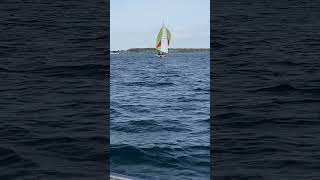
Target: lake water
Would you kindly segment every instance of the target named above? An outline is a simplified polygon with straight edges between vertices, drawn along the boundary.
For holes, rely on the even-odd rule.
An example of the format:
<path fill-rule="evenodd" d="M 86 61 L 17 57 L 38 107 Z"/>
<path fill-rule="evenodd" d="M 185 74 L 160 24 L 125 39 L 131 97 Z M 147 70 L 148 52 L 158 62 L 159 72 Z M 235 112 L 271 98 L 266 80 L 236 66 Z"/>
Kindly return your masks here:
<path fill-rule="evenodd" d="M 228 180 L 233 179 L 258 180 L 262 179 L 267 180 L 310 180 L 319 179 L 320 151 L 319 143 L 320 139 L 320 92 L 320 65 L 319 61 L 320 53 L 320 40 L 319 1 L 291 1 L 281 0 L 272 2 L 263 0 L 238 2 L 228 0 L 224 1 L 212 1 L 211 13 L 212 37 L 212 85 L 213 89 L 212 108 L 212 173 L 215 180 Z"/>
<path fill-rule="evenodd" d="M 167 58 L 163 59 L 157 58 L 155 54 L 151 53 L 136 53 L 115 55 L 111 55 L 111 171 L 117 173 L 145 179 L 209 179 L 210 173 L 210 152 L 209 105 L 210 107 L 209 80 L 210 69 L 209 62 L 209 52 L 197 52 L 193 53 L 171 53 Z"/>
<path fill-rule="evenodd" d="M 107 114 L 108 110 L 107 102 L 109 94 L 106 84 L 108 77 L 108 64 L 106 48 L 109 44 L 107 36 L 109 27 L 106 21 L 109 7 L 107 1 L 77 1 L 73 0 L 67 1 L 1 1 L 0 10 L 0 37 L 1 41 L 0 50 L 1 63 L 0 70 L 0 180 L 15 180 L 19 179 L 30 180 L 40 179 L 51 180 L 97 180 L 106 179 L 108 172 L 108 118 Z"/>

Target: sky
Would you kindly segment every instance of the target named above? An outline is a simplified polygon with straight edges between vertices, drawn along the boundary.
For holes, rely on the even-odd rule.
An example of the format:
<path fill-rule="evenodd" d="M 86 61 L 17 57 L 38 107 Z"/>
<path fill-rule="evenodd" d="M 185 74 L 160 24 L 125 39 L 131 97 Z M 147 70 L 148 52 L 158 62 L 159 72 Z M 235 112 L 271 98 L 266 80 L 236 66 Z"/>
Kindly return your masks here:
<path fill-rule="evenodd" d="M 125 50 L 131 48 L 151 48 L 155 47 L 156 41 L 156 37 L 161 27 L 163 21 L 172 34 L 172 39 L 170 44 L 170 48 L 210 48 L 210 0 L 111 0 L 110 15 L 110 42 L 111 50 Z"/>

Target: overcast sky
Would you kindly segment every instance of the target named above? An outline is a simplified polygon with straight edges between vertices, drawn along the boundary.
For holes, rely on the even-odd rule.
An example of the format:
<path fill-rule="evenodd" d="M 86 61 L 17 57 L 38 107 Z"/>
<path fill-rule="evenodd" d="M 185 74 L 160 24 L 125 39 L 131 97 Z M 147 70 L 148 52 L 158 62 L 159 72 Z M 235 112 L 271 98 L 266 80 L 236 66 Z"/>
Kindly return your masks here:
<path fill-rule="evenodd" d="M 110 22 L 111 34 L 111 50 L 116 50 L 134 48 L 144 48 L 155 47 L 156 36 L 159 31 L 163 20 L 173 36 L 170 46 L 172 48 L 210 48 L 210 0 L 111 0 L 111 18 Z"/>

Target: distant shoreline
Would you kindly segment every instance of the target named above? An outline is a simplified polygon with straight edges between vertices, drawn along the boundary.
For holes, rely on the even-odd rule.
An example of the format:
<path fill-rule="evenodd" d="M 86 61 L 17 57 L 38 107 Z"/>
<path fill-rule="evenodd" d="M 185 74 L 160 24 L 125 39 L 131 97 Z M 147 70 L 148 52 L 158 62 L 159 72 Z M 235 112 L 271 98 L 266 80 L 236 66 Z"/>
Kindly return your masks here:
<path fill-rule="evenodd" d="M 196 52 L 194 51 L 199 52 L 203 52 L 210 51 L 210 48 L 169 48 L 169 52 Z M 152 52 L 157 53 L 158 51 L 157 49 L 153 48 L 130 48 L 132 49 L 125 50 L 121 50 L 109 51 L 112 52 L 126 53 L 137 52 Z"/>

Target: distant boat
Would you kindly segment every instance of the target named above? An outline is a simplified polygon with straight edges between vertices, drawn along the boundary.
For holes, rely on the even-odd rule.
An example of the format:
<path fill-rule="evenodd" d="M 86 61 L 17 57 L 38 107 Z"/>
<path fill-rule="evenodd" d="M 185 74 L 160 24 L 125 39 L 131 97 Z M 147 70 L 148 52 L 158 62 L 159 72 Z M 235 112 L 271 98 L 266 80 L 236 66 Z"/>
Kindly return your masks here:
<path fill-rule="evenodd" d="M 166 28 L 165 24 L 163 23 L 161 28 L 158 34 L 156 42 L 156 49 L 160 51 L 159 52 L 157 55 L 159 57 L 166 57 L 166 54 L 168 54 L 168 50 L 171 39 L 171 35 L 170 31 Z"/>
<path fill-rule="evenodd" d="M 112 173 L 110 175 L 110 180 L 143 180 L 139 178 L 134 178 L 118 174 Z"/>
<path fill-rule="evenodd" d="M 120 51 L 110 51 L 110 54 L 120 54 Z"/>
<path fill-rule="evenodd" d="M 110 180 L 134 180 L 132 179 L 127 177 L 116 175 L 110 175 Z"/>

